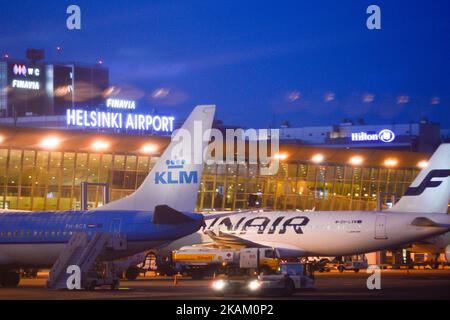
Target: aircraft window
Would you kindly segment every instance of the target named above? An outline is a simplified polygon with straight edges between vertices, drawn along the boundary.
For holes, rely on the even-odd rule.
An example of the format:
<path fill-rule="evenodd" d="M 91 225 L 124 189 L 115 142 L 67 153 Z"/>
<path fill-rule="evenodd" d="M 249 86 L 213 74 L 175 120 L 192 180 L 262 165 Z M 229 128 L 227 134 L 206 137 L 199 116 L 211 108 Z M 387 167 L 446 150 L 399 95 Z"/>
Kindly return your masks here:
<path fill-rule="evenodd" d="M 21 230 L 20 233 L 20 237 L 23 237 L 24 235 L 24 230 Z"/>
<path fill-rule="evenodd" d="M 28 237 L 31 236 L 31 231 L 29 230 L 28 229 L 27 234 Z"/>
<path fill-rule="evenodd" d="M 49 235 L 49 231 L 46 231 L 45 233 L 45 237 L 48 237 Z"/>
<path fill-rule="evenodd" d="M 54 231 L 53 232 L 52 230 L 51 235 L 53 238 L 56 234 L 56 232 Z"/>
<path fill-rule="evenodd" d="M 57 237 L 59 237 L 61 233 L 59 230 L 58 230 L 56 234 Z"/>
<path fill-rule="evenodd" d="M 7 234 L 8 237 L 11 237 L 12 236 L 12 232 L 10 230 Z"/>
<path fill-rule="evenodd" d="M 35 232 L 34 230 L 33 235 L 35 238 L 38 234 L 38 232 L 36 231 Z"/>
<path fill-rule="evenodd" d="M 4 237 L 5 236 L 5 232 L 3 230 L 1 233 L 1 237 Z"/>
<path fill-rule="evenodd" d="M 67 234 L 67 232 L 65 231 L 63 231 L 63 236 L 66 236 Z"/>
<path fill-rule="evenodd" d="M 39 237 L 43 237 L 44 233 L 42 230 L 40 231 L 39 232 Z"/>

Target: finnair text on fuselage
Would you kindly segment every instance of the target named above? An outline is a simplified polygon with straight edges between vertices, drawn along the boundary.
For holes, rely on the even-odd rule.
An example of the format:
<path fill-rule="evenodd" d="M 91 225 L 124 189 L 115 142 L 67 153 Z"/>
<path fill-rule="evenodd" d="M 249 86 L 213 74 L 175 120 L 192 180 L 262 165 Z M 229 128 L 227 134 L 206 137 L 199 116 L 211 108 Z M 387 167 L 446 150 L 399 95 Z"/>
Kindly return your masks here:
<path fill-rule="evenodd" d="M 212 221 L 207 228 L 210 229 L 219 228 L 219 229 L 223 228 L 231 234 L 238 234 L 243 235 L 252 230 L 259 234 L 285 234 L 289 228 L 296 234 L 302 234 L 304 233 L 302 228 L 308 225 L 310 221 L 308 217 L 299 215 L 301 216 L 280 216 L 268 217 L 260 216 L 256 217 L 246 216 L 242 217 L 233 224 L 231 217 L 217 218 Z"/>

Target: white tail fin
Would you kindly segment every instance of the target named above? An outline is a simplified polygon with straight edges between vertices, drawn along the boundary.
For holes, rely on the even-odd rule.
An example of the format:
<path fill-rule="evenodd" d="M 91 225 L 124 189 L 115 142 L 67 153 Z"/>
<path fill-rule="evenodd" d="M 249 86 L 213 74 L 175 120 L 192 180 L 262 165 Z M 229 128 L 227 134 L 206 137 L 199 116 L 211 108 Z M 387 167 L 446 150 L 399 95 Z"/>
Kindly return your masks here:
<path fill-rule="evenodd" d="M 109 210 L 138 210 L 153 211 L 156 206 L 161 205 L 166 205 L 178 211 L 190 212 L 194 211 L 203 170 L 203 152 L 208 145 L 209 135 L 215 112 L 215 106 L 197 106 L 192 112 L 185 122 L 182 128 L 175 132 L 171 142 L 141 185 L 134 193 L 122 199 L 114 201 L 97 209 L 102 211 Z M 180 142 L 185 146 L 185 139 L 186 133 L 190 133 L 191 139 L 188 150 L 182 149 L 184 158 L 179 158 Z M 197 138 L 201 137 L 201 143 Z"/>
<path fill-rule="evenodd" d="M 428 166 L 421 171 L 408 189 L 403 197 L 388 211 L 397 212 L 415 212 L 438 213 L 447 213 L 450 194 L 450 144 L 442 144 L 436 151 L 428 162 Z"/>

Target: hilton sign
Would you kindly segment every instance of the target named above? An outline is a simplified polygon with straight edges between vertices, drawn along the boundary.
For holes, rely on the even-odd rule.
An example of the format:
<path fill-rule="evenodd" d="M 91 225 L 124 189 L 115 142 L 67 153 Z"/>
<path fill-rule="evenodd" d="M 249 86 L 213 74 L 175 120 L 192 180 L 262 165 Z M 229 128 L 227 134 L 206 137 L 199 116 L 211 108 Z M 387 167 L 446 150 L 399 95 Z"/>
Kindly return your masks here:
<path fill-rule="evenodd" d="M 354 142 L 376 142 L 380 141 L 386 143 L 390 143 L 394 141 L 396 137 L 395 133 L 391 130 L 387 129 L 384 129 L 377 133 L 360 132 L 351 134 L 351 140 Z"/>

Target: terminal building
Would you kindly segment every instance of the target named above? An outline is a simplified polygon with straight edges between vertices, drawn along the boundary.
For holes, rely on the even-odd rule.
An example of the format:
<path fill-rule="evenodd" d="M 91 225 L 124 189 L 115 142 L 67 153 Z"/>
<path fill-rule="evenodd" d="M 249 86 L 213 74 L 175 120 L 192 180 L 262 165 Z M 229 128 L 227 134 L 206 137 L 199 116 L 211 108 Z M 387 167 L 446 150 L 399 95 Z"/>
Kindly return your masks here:
<path fill-rule="evenodd" d="M 172 116 L 150 113 L 127 97 L 112 96 L 109 72 L 104 66 L 65 62 L 41 62 L 7 58 L 0 61 L 0 209 L 35 211 L 48 211 L 92 209 L 130 194 L 139 187 L 168 144 L 170 134 L 183 121 Z M 259 165 L 245 163 L 209 165 L 205 167 L 197 200 L 196 211 L 206 212 L 259 208 L 271 210 L 372 210 L 389 207 L 397 199 L 401 197 L 440 143 L 450 141 L 448 130 L 441 130 L 439 124 L 424 121 L 417 123 L 378 125 L 355 124 L 348 122 L 337 125 L 295 128 L 285 126 L 280 129 L 280 152 L 276 155 L 281 162 L 277 173 L 270 176 L 262 175 Z M 224 130 L 233 128 L 215 120 L 215 127 Z M 405 260 L 404 252 L 397 256 L 391 255 L 392 260 Z M 389 261 L 389 257 L 376 257 L 377 261 Z"/>
<path fill-rule="evenodd" d="M 379 196 L 383 203 L 389 203 L 393 196 L 400 197 L 429 158 L 430 153 L 368 149 L 338 149 L 282 144 L 280 148 L 281 165 L 277 174 L 272 176 L 261 176 L 258 165 L 239 164 L 231 165 L 214 165 L 206 167 L 198 196 L 197 211 L 222 211 L 255 207 L 286 210 L 375 210 Z M 118 199 L 131 193 L 139 186 L 169 142 L 169 137 L 146 135 L 130 135 L 36 128 L 27 128 L 2 126 L 0 132 L 0 208 L 27 210 L 59 210 L 80 209 L 81 183 L 85 182 L 108 185 L 111 200 Z M 103 204 L 103 187 L 92 186 L 88 194 L 88 204 L 91 209 Z"/>
<path fill-rule="evenodd" d="M 180 123 L 175 123 L 175 118 L 156 114 L 149 115 L 147 106 L 140 106 L 137 101 L 123 93 L 115 87 L 110 85 L 109 70 L 102 63 L 93 65 L 76 62 L 45 62 L 43 50 L 28 49 L 27 54 L 28 59 L 14 59 L 9 57 L 0 59 L 0 126 L 60 129 L 105 132 L 144 134 L 158 134 L 167 135 Z"/>
<path fill-rule="evenodd" d="M 418 123 L 376 125 L 356 124 L 349 122 L 331 126 L 321 126 L 292 128 L 284 126 L 280 130 L 280 139 L 287 143 L 305 144 L 323 147 L 338 148 L 359 148 L 397 150 L 428 152 L 433 152 L 440 144 L 443 138 L 447 135 L 447 131 L 441 129 L 439 124 L 424 120 Z"/>
<path fill-rule="evenodd" d="M 44 53 L 31 50 L 29 61 L 11 58 L 0 60 L 0 208 L 38 211 L 81 209 L 81 183 L 98 184 L 90 187 L 87 201 L 89 209 L 99 206 L 109 199 L 115 200 L 132 193 L 142 182 L 168 143 L 170 134 L 181 120 L 169 115 L 150 114 L 126 97 L 111 97 L 109 71 L 105 66 L 65 62 L 41 62 Z M 442 139 L 439 124 L 425 122 L 408 124 L 372 125 L 345 123 L 333 126 L 294 128 L 284 127 L 280 129 L 280 168 L 275 176 L 262 176 L 258 165 L 241 164 L 227 165 L 219 164 L 206 167 L 198 196 L 197 211 L 228 211 L 253 207 L 283 210 L 373 210 L 383 204 L 387 205 L 403 194 Z M 226 125 L 220 124 L 219 128 L 226 129 Z"/>
<path fill-rule="evenodd" d="M 91 65 L 74 62 L 40 62 L 44 54 L 37 49 L 32 52 L 39 51 L 39 61 L 30 56 L 31 60 L 6 58 L 0 59 L 0 117 L 16 119 L 20 117 L 47 116 L 64 115 L 67 108 L 79 108 L 94 109 L 102 104 L 104 91 L 109 88 L 109 70 L 99 65 Z"/>

